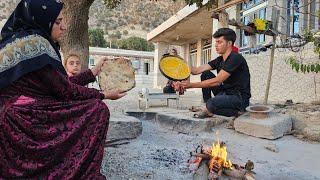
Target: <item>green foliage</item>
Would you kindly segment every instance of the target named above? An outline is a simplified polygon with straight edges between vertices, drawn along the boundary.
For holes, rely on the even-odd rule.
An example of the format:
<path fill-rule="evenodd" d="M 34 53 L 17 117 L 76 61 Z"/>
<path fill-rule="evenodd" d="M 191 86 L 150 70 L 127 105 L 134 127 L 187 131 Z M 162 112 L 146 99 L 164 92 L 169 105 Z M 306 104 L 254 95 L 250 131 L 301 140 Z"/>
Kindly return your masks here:
<path fill-rule="evenodd" d="M 313 73 L 311 72 L 319 73 L 320 71 L 320 65 L 319 63 L 307 64 L 299 63 L 295 57 L 292 56 L 287 59 L 286 58 L 286 63 L 292 66 L 290 67 L 297 72 L 301 72 L 305 74 L 306 73 Z"/>
<path fill-rule="evenodd" d="M 104 33 L 102 29 L 96 28 L 98 29 L 89 29 L 89 46 L 96 47 L 107 47 L 106 40 L 104 38 Z"/>
<path fill-rule="evenodd" d="M 131 38 L 124 39 L 119 41 L 118 44 L 119 48 L 124 49 L 132 50 L 143 51 L 153 51 L 154 49 L 154 45 L 152 43 L 148 43 L 147 40 L 144 39 L 139 37 L 129 37 Z"/>
<path fill-rule="evenodd" d="M 314 50 L 314 52 L 320 55 L 320 46 L 316 46 Z"/>
<path fill-rule="evenodd" d="M 312 33 L 309 29 L 307 29 L 305 30 L 303 35 L 306 40 L 306 41 L 311 42 L 315 43 L 314 44 L 314 52 L 320 56 L 320 31 L 316 33 Z"/>
<path fill-rule="evenodd" d="M 121 39 L 122 34 L 121 33 L 120 31 L 116 31 L 116 32 L 111 34 L 110 36 L 109 34 L 109 39 L 115 40 L 120 39 Z"/>
<path fill-rule="evenodd" d="M 308 29 L 305 29 L 303 35 L 303 36 L 306 40 L 306 41 L 310 42 L 314 42 L 314 36 L 313 38 L 314 34 Z"/>

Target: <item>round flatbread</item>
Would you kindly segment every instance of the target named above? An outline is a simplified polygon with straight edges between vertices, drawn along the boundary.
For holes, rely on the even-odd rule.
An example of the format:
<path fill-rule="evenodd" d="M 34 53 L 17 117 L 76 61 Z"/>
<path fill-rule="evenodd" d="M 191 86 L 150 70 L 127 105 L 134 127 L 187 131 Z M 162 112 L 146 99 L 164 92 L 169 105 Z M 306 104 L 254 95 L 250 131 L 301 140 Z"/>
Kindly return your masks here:
<path fill-rule="evenodd" d="M 103 66 L 102 69 L 101 73 L 99 75 L 99 83 L 101 90 L 119 90 L 123 92 L 126 92 L 130 90 L 135 87 L 135 72 L 134 68 L 133 68 L 130 60 L 122 58 L 114 58 L 116 59 L 111 59 L 106 61 Z"/>
<path fill-rule="evenodd" d="M 168 55 L 163 57 L 162 58 L 160 61 L 159 67 L 162 74 L 169 79 L 177 81 L 186 80 L 190 75 L 190 69 L 188 65 L 181 57 L 172 55 Z"/>

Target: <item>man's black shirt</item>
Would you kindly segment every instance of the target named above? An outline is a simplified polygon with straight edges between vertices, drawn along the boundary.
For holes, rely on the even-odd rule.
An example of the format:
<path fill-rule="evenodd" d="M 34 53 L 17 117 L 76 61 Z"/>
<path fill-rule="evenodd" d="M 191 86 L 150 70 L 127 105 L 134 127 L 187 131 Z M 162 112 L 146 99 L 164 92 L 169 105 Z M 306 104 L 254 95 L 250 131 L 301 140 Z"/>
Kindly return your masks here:
<path fill-rule="evenodd" d="M 220 56 L 213 60 L 208 63 L 212 68 L 214 70 L 216 69 L 218 73 L 219 73 L 221 69 L 222 69 L 230 74 L 230 76 L 224 81 L 222 85 L 221 85 L 224 91 L 228 94 L 241 95 L 243 99 L 244 98 L 248 98 L 248 100 L 251 96 L 250 87 L 250 74 L 248 66 L 246 61 L 242 55 L 238 53 L 233 52 L 232 51 L 226 60 L 227 61 L 223 61 L 223 57 L 221 56 Z"/>

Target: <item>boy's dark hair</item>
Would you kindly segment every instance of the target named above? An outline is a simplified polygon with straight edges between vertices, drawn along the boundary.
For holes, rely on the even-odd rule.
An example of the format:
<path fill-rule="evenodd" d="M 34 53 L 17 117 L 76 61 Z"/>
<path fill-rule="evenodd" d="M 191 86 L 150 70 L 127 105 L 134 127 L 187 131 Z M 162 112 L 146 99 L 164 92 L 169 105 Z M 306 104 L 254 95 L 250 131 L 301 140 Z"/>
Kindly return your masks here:
<path fill-rule="evenodd" d="M 236 39 L 236 35 L 235 31 L 231 30 L 233 29 L 227 28 L 221 28 L 217 30 L 213 35 L 214 38 L 218 38 L 223 36 L 226 41 L 231 41 L 233 45 L 235 43 Z"/>

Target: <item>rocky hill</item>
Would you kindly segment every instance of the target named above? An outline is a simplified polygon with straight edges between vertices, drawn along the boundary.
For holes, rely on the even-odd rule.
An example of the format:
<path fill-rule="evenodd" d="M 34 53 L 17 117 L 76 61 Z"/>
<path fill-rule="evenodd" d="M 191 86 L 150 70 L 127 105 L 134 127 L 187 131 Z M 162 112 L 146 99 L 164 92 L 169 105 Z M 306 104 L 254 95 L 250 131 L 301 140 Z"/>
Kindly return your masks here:
<path fill-rule="evenodd" d="M 156 1 L 150 0 L 122 0 L 122 2 L 119 6 L 114 9 L 109 9 L 103 4 L 103 0 L 95 0 L 90 9 L 89 20 L 89 28 L 100 28 L 104 30 L 107 39 L 114 39 L 114 40 L 126 38 L 132 36 L 136 36 L 146 38 L 146 34 L 151 30 L 155 28 L 185 6 L 185 0 L 177 0 L 174 3 L 173 0 L 160 0 Z M 0 29 L 16 6 L 20 0 L 1 0 L 0 5 Z"/>
<path fill-rule="evenodd" d="M 185 0 L 177 0 L 175 3 L 171 0 L 152 1 L 148 0 L 123 0 L 121 4 L 116 8 L 111 10 L 105 7 L 102 0 L 96 0 L 93 4 L 90 9 L 89 27 L 98 27 L 104 30 L 105 34 L 107 35 L 107 39 L 112 38 L 121 39 L 132 36 L 136 36 L 146 38 L 146 34 L 153 29 L 162 23 L 185 6 Z"/>

